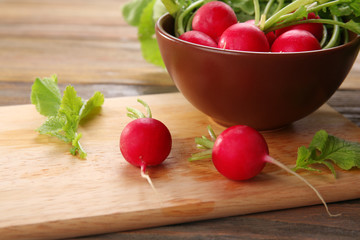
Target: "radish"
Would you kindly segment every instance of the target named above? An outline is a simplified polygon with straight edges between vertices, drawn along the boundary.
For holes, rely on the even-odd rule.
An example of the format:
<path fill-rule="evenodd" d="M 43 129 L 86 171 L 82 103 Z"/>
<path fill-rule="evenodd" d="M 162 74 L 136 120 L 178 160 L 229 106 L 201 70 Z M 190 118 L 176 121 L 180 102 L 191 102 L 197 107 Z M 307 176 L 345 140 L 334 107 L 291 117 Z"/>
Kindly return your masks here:
<path fill-rule="evenodd" d="M 264 32 L 262 32 L 259 28 L 254 25 L 246 23 L 236 23 L 224 31 L 220 38 L 218 45 L 219 48 L 233 50 L 248 51 L 265 52 L 269 52 L 269 44 Z"/>
<path fill-rule="evenodd" d="M 321 46 L 317 39 L 310 33 L 306 31 L 302 30 L 298 30 L 294 29 L 295 30 L 290 30 L 284 33 L 277 38 L 276 39 L 273 44 L 271 48 L 272 53 L 273 52 L 295 52 L 308 51 L 317 50 L 321 49 Z"/>
<path fill-rule="evenodd" d="M 141 168 L 141 176 L 147 180 L 154 190 L 155 189 L 150 178 L 146 173 L 146 166 L 155 166 L 161 164 L 168 156 L 171 150 L 172 144 L 172 140 L 170 132 L 166 126 L 159 120 L 152 118 L 150 107 L 145 102 L 140 99 L 136 100 L 145 107 L 147 112 L 147 116 L 133 108 L 127 108 L 128 112 L 128 116 L 136 120 L 134 120 L 127 124 L 121 133 L 120 138 L 120 150 L 125 160 L 133 165 Z"/>
<path fill-rule="evenodd" d="M 275 32 L 273 31 L 266 33 L 266 37 L 268 41 L 269 45 L 270 47 L 276 38 Z M 249 20 L 248 20 L 244 23 L 247 23 L 255 25 L 255 20 L 253 19 Z"/>
<path fill-rule="evenodd" d="M 202 32 L 206 34 L 212 38 L 217 42 L 224 31 L 230 26 L 237 23 L 237 19 L 236 15 L 234 11 L 230 6 L 223 2 L 219 1 L 212 1 L 203 5 L 198 9 L 194 15 L 192 22 L 192 29 Z"/>
<path fill-rule="evenodd" d="M 287 27 L 282 28 L 275 31 L 276 35 L 276 36 L 280 36 L 281 34 L 285 32 L 293 29 L 304 30 L 309 32 L 315 36 L 319 42 L 322 40 L 323 34 L 323 24 L 321 23 L 304 23 L 302 24 L 298 24 Z M 310 14 L 309 12 L 307 19 L 320 19 L 320 17 L 314 13 L 312 11 Z M 306 19 L 305 17 L 304 20 Z"/>
<path fill-rule="evenodd" d="M 239 126 L 230 127 L 219 135 L 216 140 L 212 152 L 212 160 L 214 165 L 219 172 L 226 177 L 233 180 L 247 180 L 259 174 L 265 166 L 269 152 L 265 139 L 254 129 L 243 125 L 237 125 Z"/>
<path fill-rule="evenodd" d="M 202 32 L 193 30 L 192 31 L 188 31 L 183 34 L 179 36 L 179 38 L 185 41 L 191 42 L 197 44 L 213 47 L 217 47 L 217 43 L 209 36 Z"/>
<path fill-rule="evenodd" d="M 191 155 L 190 161 L 207 158 L 211 157 L 215 168 L 224 176 L 232 180 L 247 180 L 254 177 L 260 173 L 267 163 L 273 164 L 292 174 L 301 180 L 313 190 L 325 206 L 327 213 L 331 216 L 337 216 L 330 213 L 326 203 L 320 193 L 305 179 L 295 172 L 291 170 L 283 164 L 270 156 L 267 143 L 263 136 L 257 131 L 249 126 L 241 125 L 235 125 L 225 130 L 217 137 L 211 127 L 208 127 L 209 133 L 212 138 L 215 142 L 203 136 L 202 138 L 196 138 L 195 140 L 199 148 L 206 148 L 207 150 Z"/>

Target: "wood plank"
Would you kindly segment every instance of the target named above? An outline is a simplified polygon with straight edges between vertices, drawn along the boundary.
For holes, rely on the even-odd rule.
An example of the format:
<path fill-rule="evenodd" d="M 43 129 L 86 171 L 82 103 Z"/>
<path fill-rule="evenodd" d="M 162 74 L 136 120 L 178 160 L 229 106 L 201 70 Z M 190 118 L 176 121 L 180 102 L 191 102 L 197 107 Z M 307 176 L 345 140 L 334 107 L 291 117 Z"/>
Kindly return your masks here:
<path fill-rule="evenodd" d="M 0 42 L 0 61 L 3 63 L 0 65 L 1 81 L 10 81 L 33 82 L 36 77 L 42 77 L 49 76 L 56 73 L 63 83 L 112 83 L 169 85 L 173 85 L 167 72 L 162 68 L 153 66 L 142 59 L 138 43 L 106 41 L 87 41 L 65 40 L 43 39 L 32 39 L 2 38 Z"/>
<path fill-rule="evenodd" d="M 80 240 L 123 239 L 142 240 L 144 239 L 171 240 L 179 239 L 184 240 L 206 240 L 210 239 L 225 240 L 235 239 L 242 240 L 287 239 L 332 240 L 352 240 L 357 239 L 360 234 L 360 224 L 358 214 L 358 210 L 360 207 L 360 200 L 353 200 L 334 204 L 330 204 L 330 208 L 337 212 L 343 212 L 342 217 L 336 218 L 331 218 L 321 213 L 322 206 L 315 206 L 260 213 L 202 221 L 145 229 L 113 233 L 96 236 L 89 236 L 78 238 Z"/>
<path fill-rule="evenodd" d="M 128 0 L 74 0 L 70 1 L 56 0 L 46 1 L 48 0 L 2 0 L 0 9 L 1 13 L 0 18 L 2 23 L 9 24 L 22 24 L 26 23 L 45 24 L 85 25 L 110 25 L 117 26 L 125 23 L 121 16 L 121 9 L 124 3 L 128 2 Z"/>
<path fill-rule="evenodd" d="M 340 112 L 343 116 L 347 118 L 356 124 L 360 127 L 360 91 L 351 89 L 349 90 L 341 89 L 343 90 L 338 90 L 328 102 L 329 105 L 333 107 L 336 111 Z"/>
<path fill-rule="evenodd" d="M 0 63 L 0 81 L 11 81 L 32 82 L 35 77 L 41 77 L 56 73 L 68 83 L 112 83 L 166 85 L 173 85 L 166 71 L 161 68 L 148 63 L 143 59 L 137 37 L 137 29 L 125 23 L 121 14 L 121 8 L 125 1 L 63 1 L 4 1 L 0 2 Z"/>
<path fill-rule="evenodd" d="M 341 84 L 340 89 L 355 89 L 360 90 L 360 56 L 358 56 L 352 68 L 347 77 L 344 81 L 342 85 Z"/>
<path fill-rule="evenodd" d="M 0 107 L 0 115 L 8 117 L 0 119 L 0 160 L 1 164 L 0 185 L 0 235 L 6 239 L 59 238 L 134 229 L 258 212 L 319 204 L 319 200 L 311 190 L 300 181 L 274 166 L 267 165 L 262 174 L 249 181 L 241 182 L 230 181 L 221 176 L 208 160 L 191 163 L 185 160 L 195 151 L 194 137 L 206 134 L 206 126 L 211 123 L 217 133 L 224 129 L 196 110 L 178 93 L 142 96 L 152 107 L 154 117 L 162 120 L 169 128 L 173 137 L 173 149 L 167 161 L 157 168 L 149 168 L 149 173 L 159 194 L 154 193 L 145 180 L 139 176 L 139 169 L 131 166 L 122 158 L 118 148 L 118 141 L 121 130 L 129 120 L 125 116 L 125 106 L 137 107 L 136 98 L 131 97 L 107 99 L 99 117 L 87 122 L 80 130 L 83 134 L 82 144 L 89 154 L 87 160 L 81 160 L 68 154 L 69 146 L 53 138 L 37 134 L 34 129 L 40 125 L 44 120 L 31 105 Z M 358 141 L 360 134 L 360 129 L 325 104 L 320 110 L 288 127 L 278 131 L 263 133 L 269 145 L 271 155 L 289 166 L 294 164 L 298 147 L 309 143 L 314 133 L 321 128 L 332 134 L 349 140 Z M 338 175 L 337 180 L 327 171 L 317 174 L 305 172 L 299 172 L 318 188 L 328 202 L 359 198 L 360 190 L 352 187 L 360 180 L 359 170 L 343 171 L 337 169 Z M 322 207 L 322 215 L 327 214 Z"/>
<path fill-rule="evenodd" d="M 64 78 L 67 83 L 110 83 L 164 85 L 169 86 L 174 84 L 165 70 L 147 63 L 142 57 L 139 43 L 137 39 L 137 31 L 134 27 L 127 25 L 121 14 L 121 7 L 127 0 L 108 0 L 104 1 L 88 0 L 62 1 L 58 0 L 49 1 L 42 0 L 0 1 L 0 63 L 0 81 L 23 82 L 31 82 L 37 76 L 45 76 L 55 73 Z M 359 60 L 357 60 L 352 71 L 341 87 L 345 89 L 360 89 L 360 79 Z"/>

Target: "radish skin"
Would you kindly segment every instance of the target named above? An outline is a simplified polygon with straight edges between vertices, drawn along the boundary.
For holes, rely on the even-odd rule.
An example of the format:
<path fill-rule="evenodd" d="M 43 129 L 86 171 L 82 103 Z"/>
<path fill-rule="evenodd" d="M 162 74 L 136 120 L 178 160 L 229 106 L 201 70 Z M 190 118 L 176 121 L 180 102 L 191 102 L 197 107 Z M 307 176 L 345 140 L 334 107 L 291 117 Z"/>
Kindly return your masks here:
<path fill-rule="evenodd" d="M 325 201 L 317 189 L 313 186 L 304 178 L 297 173 L 293 171 L 277 160 L 270 156 L 267 143 L 265 139 L 257 130 L 245 125 L 237 125 L 228 128 L 222 132 L 219 136 L 215 135 L 210 127 L 207 128 L 212 139 L 212 141 L 204 136 L 201 138 L 195 138 L 195 142 L 198 144 L 198 148 L 207 150 L 193 154 L 189 160 L 191 161 L 208 158 L 211 158 L 214 165 L 218 172 L 229 179 L 237 181 L 246 180 L 253 178 L 261 172 L 267 163 L 273 164 L 290 173 L 302 181 L 314 191 L 323 204 L 329 216 L 334 217 L 342 214 L 331 214 Z"/>
<path fill-rule="evenodd" d="M 156 190 L 149 176 L 146 172 L 146 166 L 156 166 L 164 162 L 170 153 L 172 145 L 172 138 L 169 129 L 159 120 L 152 118 L 151 110 L 147 104 L 139 98 L 138 101 L 146 108 L 147 116 L 138 110 L 133 108 L 127 108 L 128 112 L 128 116 L 134 120 L 128 123 L 121 132 L 119 144 L 120 150 L 125 160 L 135 167 L 140 167 L 141 177 L 146 179 L 156 193 Z"/>
<path fill-rule="evenodd" d="M 221 35 L 227 28 L 236 23 L 237 23 L 237 19 L 236 15 L 234 11 L 230 6 L 225 3 L 221 1 L 212 1 L 207 3 L 202 6 L 196 11 L 192 21 L 192 29 L 202 32 L 206 34 L 212 38 L 216 42 L 218 42 Z"/>
<path fill-rule="evenodd" d="M 300 30 L 294 29 L 286 32 L 277 37 L 273 43 L 271 49 L 272 52 L 298 52 L 307 51 L 320 50 L 321 46 L 317 39 L 311 33 L 304 30 Z"/>
<path fill-rule="evenodd" d="M 269 43 L 264 32 L 263 32 L 256 26 L 252 24 L 246 23 L 236 23 L 231 26 L 224 31 L 220 38 L 218 43 L 218 47 L 224 49 L 244 51 L 269 52 L 270 50 Z"/>
<path fill-rule="evenodd" d="M 185 41 L 186 41 L 201 45 L 213 47 L 217 48 L 217 43 L 209 36 L 202 32 L 193 30 L 191 31 L 185 32 L 185 33 L 179 36 L 179 38 Z"/>
<path fill-rule="evenodd" d="M 275 32 L 271 31 L 265 34 L 268 41 L 270 48 L 271 46 L 275 40 L 276 38 Z M 249 20 L 248 20 L 244 23 L 247 23 L 255 25 L 255 20 L 253 19 Z"/>

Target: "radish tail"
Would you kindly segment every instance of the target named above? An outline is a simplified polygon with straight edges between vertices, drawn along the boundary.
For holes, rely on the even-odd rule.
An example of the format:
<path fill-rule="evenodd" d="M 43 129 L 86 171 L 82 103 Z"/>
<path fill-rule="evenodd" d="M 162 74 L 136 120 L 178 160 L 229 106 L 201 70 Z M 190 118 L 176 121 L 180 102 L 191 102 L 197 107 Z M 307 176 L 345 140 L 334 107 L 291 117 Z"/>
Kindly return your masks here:
<path fill-rule="evenodd" d="M 329 216 L 334 217 L 340 216 L 342 214 L 331 214 L 326 203 L 322 196 L 316 188 L 307 181 L 307 180 L 297 173 L 291 170 L 283 164 L 275 159 L 269 156 L 266 156 L 265 161 L 273 164 L 292 174 L 301 180 L 313 190 L 321 201 L 325 207 L 326 210 Z"/>
<path fill-rule="evenodd" d="M 147 180 L 150 185 L 155 192 L 157 193 L 157 191 L 155 187 L 152 182 L 151 178 L 150 177 L 146 172 L 145 169 L 146 171 L 146 165 L 141 165 L 141 177 Z"/>

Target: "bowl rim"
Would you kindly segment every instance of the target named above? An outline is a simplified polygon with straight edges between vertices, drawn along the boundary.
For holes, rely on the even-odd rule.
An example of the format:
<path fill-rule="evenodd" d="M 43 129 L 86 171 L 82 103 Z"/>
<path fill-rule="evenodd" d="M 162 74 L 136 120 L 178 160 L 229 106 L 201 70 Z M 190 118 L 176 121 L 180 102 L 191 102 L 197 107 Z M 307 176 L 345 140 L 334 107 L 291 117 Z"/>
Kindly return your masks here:
<path fill-rule="evenodd" d="M 360 34 L 350 41 L 344 44 L 330 48 L 326 49 L 322 49 L 309 51 L 295 52 L 266 52 L 246 51 L 223 49 L 217 48 L 198 44 L 186 41 L 169 34 L 163 27 L 161 23 L 163 23 L 167 17 L 168 18 L 173 17 L 168 13 L 164 13 L 156 22 L 155 27 L 155 31 L 157 32 L 165 38 L 173 42 L 184 45 L 189 45 L 194 48 L 207 51 L 223 54 L 240 55 L 248 54 L 249 55 L 270 55 L 276 56 L 299 55 L 320 54 L 326 52 L 330 52 L 340 50 L 349 46 L 360 43 Z"/>

